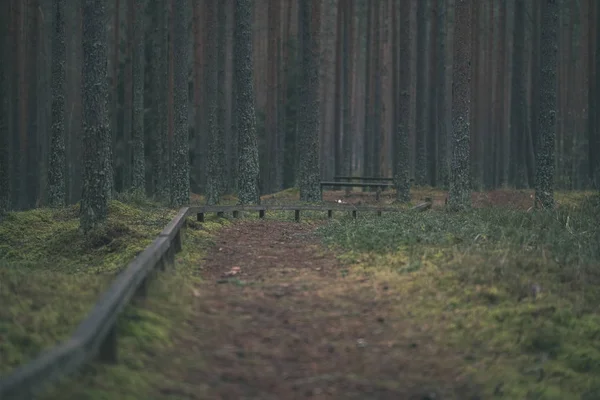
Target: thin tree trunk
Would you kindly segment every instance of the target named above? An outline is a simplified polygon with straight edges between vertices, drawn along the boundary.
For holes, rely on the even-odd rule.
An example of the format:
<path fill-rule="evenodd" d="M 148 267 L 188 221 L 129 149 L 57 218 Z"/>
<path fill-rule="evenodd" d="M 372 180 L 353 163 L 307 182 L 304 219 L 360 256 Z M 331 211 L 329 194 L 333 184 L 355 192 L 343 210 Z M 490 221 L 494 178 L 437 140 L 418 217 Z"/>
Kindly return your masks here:
<path fill-rule="evenodd" d="M 84 161 L 83 180 L 83 189 L 80 212 L 80 225 L 84 233 L 89 231 L 108 218 L 108 203 L 112 186 L 112 181 L 109 173 L 111 164 L 110 151 L 111 140 L 107 110 L 108 98 L 107 66 L 106 61 L 107 53 L 106 16 L 104 0 L 85 0 L 83 4 L 83 111 L 84 120 L 83 157 Z"/>
<path fill-rule="evenodd" d="M 65 69 L 66 59 L 65 30 L 65 0 L 53 0 L 54 25 L 52 37 L 52 116 L 51 127 L 52 125 L 48 179 L 48 202 L 50 206 L 59 207 L 65 205 L 66 198 L 65 185 L 66 176 L 65 131 L 64 117 L 65 113 L 65 85 L 66 73 Z"/>
<path fill-rule="evenodd" d="M 559 3 L 553 0 L 542 0 L 541 27 L 541 58 L 540 113 L 540 138 L 536 162 L 536 186 L 535 190 L 536 206 L 540 206 L 546 209 L 552 209 L 554 205 L 553 187 L 554 181 L 554 144 L 556 128 L 556 113 L 557 95 L 556 91 L 557 67 L 557 53 L 558 41 L 557 36 L 559 25 Z"/>
<path fill-rule="evenodd" d="M 235 72 L 235 80 L 237 100 L 237 125 L 239 133 L 239 178 L 238 182 L 239 188 L 239 200 L 241 204 L 256 204 L 260 202 L 258 185 L 259 179 L 259 160 L 256 130 L 256 121 L 254 99 L 252 47 L 252 19 L 254 4 L 254 0 L 236 0 L 235 13 L 235 30 L 234 51 L 236 55 Z"/>
<path fill-rule="evenodd" d="M 397 72 L 398 79 L 397 84 L 393 86 L 397 93 L 397 104 L 395 104 L 397 119 L 395 130 L 396 159 L 397 161 L 395 178 L 396 196 L 396 200 L 400 202 L 406 202 L 410 201 L 410 174 L 409 151 L 409 124 L 410 112 L 411 90 L 410 86 L 411 64 L 408 60 L 410 59 L 410 24 L 411 0 L 401 0 L 399 6 L 400 10 L 398 36 L 399 34 L 398 43 L 393 47 L 398 49 L 398 55 L 395 59 L 398 65 L 394 68 Z"/>
<path fill-rule="evenodd" d="M 173 108 L 174 112 L 173 127 L 173 141 L 171 183 L 171 204 L 177 207 L 189 203 L 190 188 L 189 183 L 189 161 L 188 148 L 189 144 L 188 123 L 188 81 L 189 59 L 189 40 L 187 20 L 188 0 L 173 0 L 173 10 L 174 32 L 173 41 L 174 75 L 174 85 Z"/>
<path fill-rule="evenodd" d="M 10 193 L 10 166 L 11 162 L 10 153 L 9 126 L 10 112 L 9 102 L 10 94 L 8 78 L 10 70 L 7 63 L 0 64 L 0 216 L 11 208 Z M 6 0 L 0 7 L 0 56 L 4 60 L 11 60 L 9 49 L 9 29 L 10 3 Z"/>
<path fill-rule="evenodd" d="M 319 116 L 320 110 L 319 101 L 319 43 L 318 38 L 320 19 L 320 10 L 318 6 L 319 0 L 307 0 L 300 0 L 300 6 L 299 11 L 302 16 L 302 70 L 303 77 L 301 85 L 300 108 L 300 138 L 299 145 L 300 155 L 299 166 L 300 200 L 313 202 L 321 200 L 320 183 L 319 138 Z"/>
<path fill-rule="evenodd" d="M 133 38 L 134 42 L 133 53 L 133 113 L 132 150 L 132 162 L 131 185 L 133 191 L 145 192 L 145 154 L 144 145 L 145 141 L 144 130 L 144 86 L 145 58 L 144 23 L 146 4 L 146 0 L 135 0 L 134 15 L 134 27 Z M 187 92 L 187 70 L 186 72 L 186 94 Z"/>
<path fill-rule="evenodd" d="M 470 157 L 469 153 L 470 145 L 470 129 L 469 125 L 470 115 L 471 87 L 470 83 L 472 74 L 471 62 L 472 6 L 471 0 L 456 0 L 455 11 L 455 22 L 456 20 L 454 41 L 453 104 L 452 110 L 453 120 L 453 153 L 451 182 L 448 203 L 449 208 L 456 210 L 470 208 L 471 204 L 470 171 Z"/>

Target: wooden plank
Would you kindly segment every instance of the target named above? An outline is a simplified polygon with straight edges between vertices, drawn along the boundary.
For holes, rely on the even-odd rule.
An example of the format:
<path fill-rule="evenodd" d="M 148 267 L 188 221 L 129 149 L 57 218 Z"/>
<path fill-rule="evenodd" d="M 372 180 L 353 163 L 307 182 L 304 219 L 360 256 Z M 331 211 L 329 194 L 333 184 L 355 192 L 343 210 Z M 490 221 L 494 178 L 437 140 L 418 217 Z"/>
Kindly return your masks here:
<path fill-rule="evenodd" d="M 177 244 L 173 242 L 181 239 L 181 229 L 189 212 L 189 208 L 182 208 L 174 218 L 148 247 L 133 260 L 126 269 L 117 276 L 109 287 L 101 296 L 91 311 L 78 326 L 70 339 L 44 352 L 34 360 L 17 368 L 9 374 L 0 378 L 0 399 L 28 399 L 41 392 L 51 383 L 64 376 L 74 372 L 87 362 L 98 356 L 104 361 L 117 362 L 117 352 L 116 322 L 119 314 L 132 299 L 135 294 L 145 290 L 143 286 L 156 266 L 160 266 Z"/>
<path fill-rule="evenodd" d="M 298 204 L 294 205 L 290 204 L 288 205 L 272 205 L 250 206 L 233 205 L 227 206 L 194 206 L 190 207 L 188 212 L 190 215 L 222 212 L 245 211 L 293 211 L 297 209 L 303 211 L 325 211 L 330 210 L 344 212 L 355 210 L 363 212 L 375 212 L 379 211 L 388 212 L 399 212 L 406 211 L 406 209 L 396 207 L 384 206 L 364 206 L 342 205 L 326 204 L 320 205 Z"/>
<path fill-rule="evenodd" d="M 393 183 L 375 182 L 372 183 L 368 182 L 340 182 L 324 181 L 319 183 L 321 187 L 327 186 L 332 187 L 368 187 L 377 188 L 377 187 L 381 188 L 394 187 Z"/>
<path fill-rule="evenodd" d="M 189 211 L 189 207 L 183 207 L 178 213 L 165 227 L 158 236 L 164 236 L 169 238 L 169 240 L 173 240 L 178 231 L 184 226 Z"/>
<path fill-rule="evenodd" d="M 342 180 L 346 180 L 350 181 L 355 180 L 374 181 L 389 182 L 393 182 L 394 178 L 382 177 L 363 177 L 343 176 L 334 176 L 334 181 Z"/>

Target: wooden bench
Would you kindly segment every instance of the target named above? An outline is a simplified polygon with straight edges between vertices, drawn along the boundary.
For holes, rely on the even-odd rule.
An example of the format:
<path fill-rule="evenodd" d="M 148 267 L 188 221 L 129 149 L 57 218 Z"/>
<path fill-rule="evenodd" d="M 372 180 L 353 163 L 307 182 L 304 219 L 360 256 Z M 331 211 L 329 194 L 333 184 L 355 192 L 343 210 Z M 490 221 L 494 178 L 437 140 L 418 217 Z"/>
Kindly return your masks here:
<path fill-rule="evenodd" d="M 338 182 L 345 181 L 361 180 L 366 182 L 370 181 L 377 182 L 393 182 L 394 178 L 384 177 L 365 177 L 345 176 L 334 176 L 334 181 Z"/>
<path fill-rule="evenodd" d="M 320 183 L 321 193 L 324 187 L 338 188 L 342 187 L 343 188 L 357 187 L 366 188 L 376 189 L 376 200 L 380 200 L 380 194 L 381 190 L 394 187 L 393 183 L 379 182 L 338 182 L 324 181 Z"/>

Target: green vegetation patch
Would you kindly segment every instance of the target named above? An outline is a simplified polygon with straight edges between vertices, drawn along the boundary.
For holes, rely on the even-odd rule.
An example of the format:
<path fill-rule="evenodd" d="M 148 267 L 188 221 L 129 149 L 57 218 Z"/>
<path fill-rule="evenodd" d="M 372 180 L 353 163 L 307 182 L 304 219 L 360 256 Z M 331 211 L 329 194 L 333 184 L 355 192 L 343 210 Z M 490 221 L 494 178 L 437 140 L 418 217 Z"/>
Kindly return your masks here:
<path fill-rule="evenodd" d="M 462 354 L 463 364 L 455 366 L 484 386 L 485 398 L 530 399 L 600 399 L 600 244 L 600 196 L 587 196 L 576 203 L 570 195 L 561 199 L 570 206 L 553 211 L 527 211 L 504 208 L 482 208 L 463 213 L 429 212 L 407 212 L 387 215 L 383 218 L 361 217 L 357 220 L 336 220 L 318 229 L 326 244 L 343 250 L 342 259 L 352 265 L 349 273 L 369 275 L 389 289 L 385 292 L 394 302 L 397 316 L 433 332 L 436 345 Z"/>
<path fill-rule="evenodd" d="M 61 382 L 46 393 L 43 399 L 88 399 L 93 400 L 170 398 L 175 399 L 185 398 L 185 387 L 181 387 L 179 392 L 172 392 L 172 375 L 187 373 L 199 360 L 186 358 L 187 352 L 174 352 L 170 349 L 175 345 L 171 340 L 176 329 L 181 336 L 186 331 L 186 322 L 193 310 L 198 293 L 195 285 L 199 280 L 198 266 L 206 251 L 212 244 L 215 232 L 223 226 L 229 223 L 226 219 L 209 217 L 205 223 L 200 224 L 189 217 L 184 233 L 183 250 L 176 255 L 175 265 L 158 274 L 149 287 L 147 298 L 136 302 L 127 308 L 119 321 L 118 330 L 118 352 L 119 362 L 114 365 L 91 363 L 75 376 Z M 174 353 L 179 354 L 178 358 L 173 358 Z"/>
<path fill-rule="evenodd" d="M 114 201 L 110 203 L 109 219 L 105 225 L 85 236 L 79 232 L 78 206 L 56 209 L 45 208 L 7 214 L 0 223 L 0 318 L 0 373 L 4 373 L 34 357 L 43 349 L 51 346 L 68 336 L 85 315 L 116 274 L 122 269 L 155 238 L 176 212 L 148 202 L 138 202 L 131 204 Z"/>

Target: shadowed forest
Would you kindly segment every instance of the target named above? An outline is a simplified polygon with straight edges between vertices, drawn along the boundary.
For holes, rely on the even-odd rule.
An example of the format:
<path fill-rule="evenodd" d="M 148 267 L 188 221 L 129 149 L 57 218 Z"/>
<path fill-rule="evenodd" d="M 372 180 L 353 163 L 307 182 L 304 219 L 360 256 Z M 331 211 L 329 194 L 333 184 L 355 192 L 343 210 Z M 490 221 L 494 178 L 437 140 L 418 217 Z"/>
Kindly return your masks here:
<path fill-rule="evenodd" d="M 3 0 L 0 5 L 0 399 L 409 399 L 449 399 L 600 400 L 600 3 L 592 0 L 217 0 Z M 99 309 L 97 340 L 82 340 L 86 325 Z M 109 308 L 110 292 L 123 303 Z"/>

